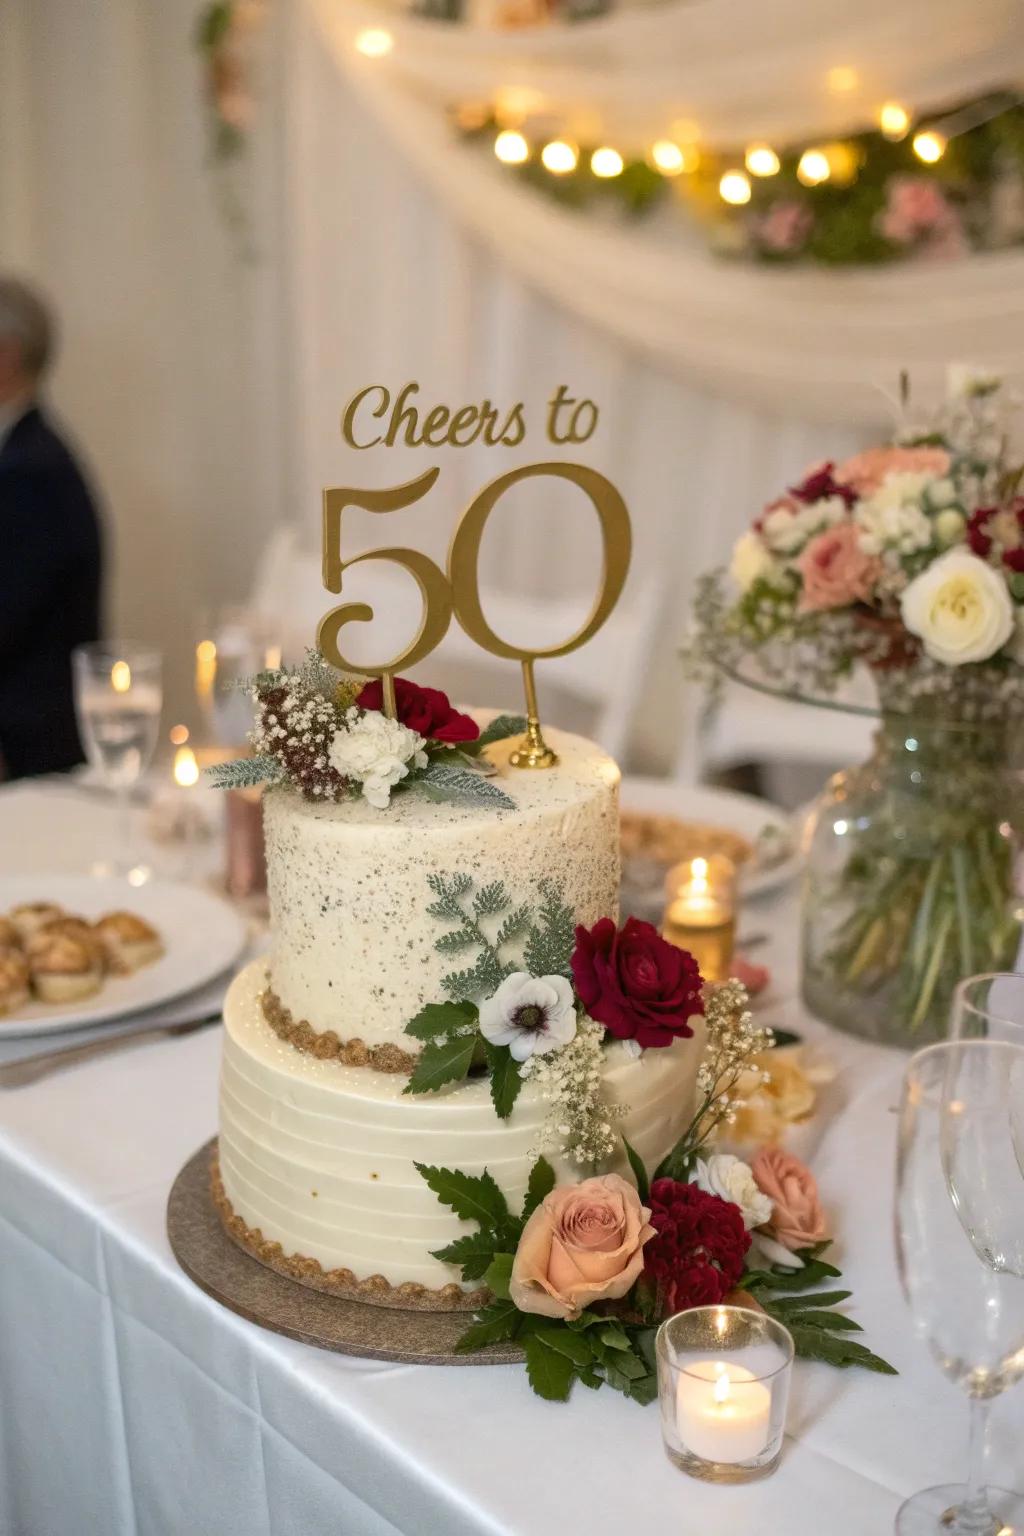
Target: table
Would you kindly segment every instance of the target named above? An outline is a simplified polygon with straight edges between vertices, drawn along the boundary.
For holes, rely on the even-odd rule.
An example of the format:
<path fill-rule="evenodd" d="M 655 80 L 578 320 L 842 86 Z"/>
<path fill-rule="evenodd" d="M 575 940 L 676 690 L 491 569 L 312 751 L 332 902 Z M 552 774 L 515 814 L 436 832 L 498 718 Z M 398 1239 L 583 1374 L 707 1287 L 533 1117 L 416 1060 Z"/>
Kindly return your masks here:
<path fill-rule="evenodd" d="M 661 1454 L 657 1408 L 641 1409 L 609 1391 L 577 1391 L 568 1406 L 535 1400 L 520 1367 L 429 1369 L 345 1359 L 269 1334 L 218 1307 L 184 1277 L 170 1253 L 164 1229 L 166 1193 L 180 1165 L 216 1128 L 217 1031 L 134 1046 L 0 1097 L 0 1531 L 5 1536 L 557 1536 L 642 1529 L 645 1536 L 821 1536 L 869 1536 L 888 1531 L 902 1497 L 965 1470 L 967 1401 L 941 1377 L 910 1333 L 891 1254 L 891 1166 L 902 1054 L 845 1039 L 803 1017 L 795 1000 L 795 898 L 790 890 L 762 900 L 749 921 L 773 934 L 774 981 L 763 1011 L 769 1021 L 794 1025 L 821 1044 L 839 1067 L 835 1113 L 825 1126 L 814 1161 L 822 1192 L 843 1241 L 840 1259 L 870 1344 L 900 1369 L 896 1379 L 797 1363 L 783 1466 L 765 1483 L 732 1489 L 703 1486 L 677 1472 Z M 0 864 L 5 870 L 82 868 L 107 834 L 107 806 L 67 788 L 13 786 L 0 792 Z M 993 1425 L 993 1480 L 1023 1483 L 1024 1390 L 996 1403 Z"/>

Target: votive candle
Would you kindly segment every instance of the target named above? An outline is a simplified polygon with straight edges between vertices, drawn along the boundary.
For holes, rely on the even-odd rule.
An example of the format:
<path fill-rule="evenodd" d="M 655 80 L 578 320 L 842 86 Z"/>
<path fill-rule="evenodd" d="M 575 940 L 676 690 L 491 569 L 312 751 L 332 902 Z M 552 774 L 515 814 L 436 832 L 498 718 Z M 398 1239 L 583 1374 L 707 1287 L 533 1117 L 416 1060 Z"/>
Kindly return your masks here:
<path fill-rule="evenodd" d="M 707 856 L 698 856 L 673 866 L 666 877 L 667 902 L 663 922 L 663 935 L 668 941 L 694 954 L 705 980 L 720 981 L 728 978 L 733 954 L 736 911 L 736 869 L 732 861 L 720 853 Z"/>

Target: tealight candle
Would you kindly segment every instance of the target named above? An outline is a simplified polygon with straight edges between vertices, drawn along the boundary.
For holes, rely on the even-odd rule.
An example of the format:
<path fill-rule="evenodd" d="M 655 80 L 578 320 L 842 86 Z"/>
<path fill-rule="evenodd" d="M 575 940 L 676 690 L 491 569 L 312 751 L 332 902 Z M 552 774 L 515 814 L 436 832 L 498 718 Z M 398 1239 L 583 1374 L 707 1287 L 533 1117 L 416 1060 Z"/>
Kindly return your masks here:
<path fill-rule="evenodd" d="M 718 1360 L 696 1362 L 679 1375 L 677 1390 L 677 1421 L 680 1439 L 691 1453 L 708 1461 L 729 1464 L 751 1461 L 761 1455 L 767 1445 L 770 1429 L 771 1394 L 766 1386 L 755 1378 L 753 1372 L 740 1365 Z"/>
<path fill-rule="evenodd" d="M 668 941 L 693 953 L 706 981 L 727 980 L 732 960 L 735 928 L 736 900 L 736 872 L 734 864 L 725 855 L 715 854 L 707 857 L 697 857 L 674 866 L 666 877 L 667 903 L 663 923 L 663 935 Z"/>

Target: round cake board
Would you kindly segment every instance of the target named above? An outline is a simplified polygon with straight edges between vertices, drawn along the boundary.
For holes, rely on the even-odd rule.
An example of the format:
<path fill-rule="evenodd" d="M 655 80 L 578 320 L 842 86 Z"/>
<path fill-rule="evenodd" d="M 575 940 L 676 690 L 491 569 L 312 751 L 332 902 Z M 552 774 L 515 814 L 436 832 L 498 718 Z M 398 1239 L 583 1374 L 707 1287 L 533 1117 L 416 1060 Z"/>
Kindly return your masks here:
<path fill-rule="evenodd" d="M 167 1230 L 172 1251 L 185 1273 L 204 1291 L 227 1308 L 266 1329 L 338 1353 L 379 1360 L 419 1364 L 463 1366 L 517 1363 L 523 1360 L 523 1351 L 512 1343 L 495 1344 L 471 1353 L 455 1353 L 455 1343 L 470 1323 L 468 1312 L 403 1311 L 340 1298 L 315 1291 L 271 1270 L 238 1247 L 226 1233 L 211 1197 L 210 1167 L 216 1148 L 216 1137 L 199 1149 L 181 1169 L 172 1187 L 167 1206 Z"/>

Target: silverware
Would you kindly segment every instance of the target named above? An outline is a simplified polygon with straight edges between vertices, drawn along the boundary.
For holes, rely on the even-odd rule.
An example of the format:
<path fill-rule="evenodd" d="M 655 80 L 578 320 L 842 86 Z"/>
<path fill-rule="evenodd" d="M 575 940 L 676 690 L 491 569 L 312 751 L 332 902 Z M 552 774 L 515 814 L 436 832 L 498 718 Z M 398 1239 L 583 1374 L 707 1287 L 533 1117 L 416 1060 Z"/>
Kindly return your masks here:
<path fill-rule="evenodd" d="M 218 1012 L 199 1019 L 171 1025 L 141 1025 L 139 1029 L 53 1050 L 19 1061 L 0 1066 L 0 1088 L 6 1089 L 27 1086 L 69 1065 L 97 1056 L 115 1053 L 122 1045 L 130 1045 L 150 1037 L 186 1035 L 220 1021 L 222 1013 Z"/>

